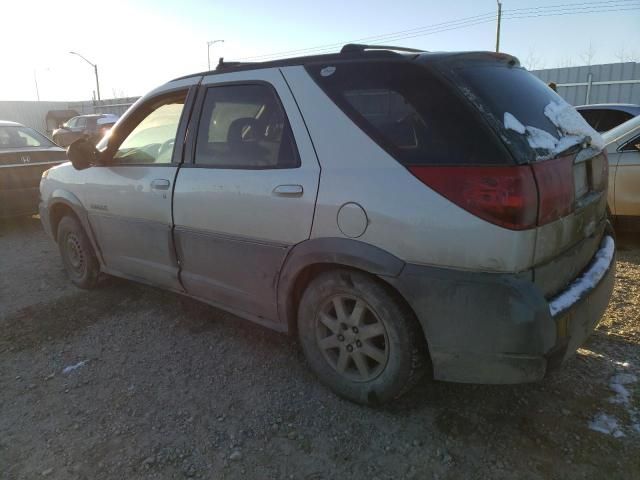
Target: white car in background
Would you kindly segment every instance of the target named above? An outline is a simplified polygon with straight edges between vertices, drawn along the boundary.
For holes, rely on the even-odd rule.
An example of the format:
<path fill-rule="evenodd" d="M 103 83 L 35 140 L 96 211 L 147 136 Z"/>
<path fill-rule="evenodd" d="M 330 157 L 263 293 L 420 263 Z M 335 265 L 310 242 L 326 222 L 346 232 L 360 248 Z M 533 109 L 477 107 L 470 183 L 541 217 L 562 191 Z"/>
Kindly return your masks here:
<path fill-rule="evenodd" d="M 640 116 L 637 116 L 613 129 L 606 132 L 602 135 L 606 145 L 609 163 L 609 180 L 608 203 L 610 214 L 613 218 L 616 229 L 623 231 L 640 231 Z"/>

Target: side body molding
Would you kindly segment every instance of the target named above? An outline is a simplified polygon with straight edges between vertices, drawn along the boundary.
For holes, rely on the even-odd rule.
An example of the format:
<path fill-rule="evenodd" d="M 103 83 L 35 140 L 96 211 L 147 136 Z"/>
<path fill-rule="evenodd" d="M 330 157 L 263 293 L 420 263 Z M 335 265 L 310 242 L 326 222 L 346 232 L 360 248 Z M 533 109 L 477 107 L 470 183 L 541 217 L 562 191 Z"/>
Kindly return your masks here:
<path fill-rule="evenodd" d="M 397 277 L 406 265 L 403 261 L 391 254 L 375 246 L 359 241 L 350 239 L 329 237 L 312 239 L 298 244 L 289 252 L 281 271 L 278 282 L 277 291 L 278 313 L 280 321 L 285 324 L 290 332 L 296 321 L 295 302 L 295 289 L 297 281 L 304 269 L 313 265 L 334 264 L 358 269 L 376 275 L 390 277 Z"/>
<path fill-rule="evenodd" d="M 52 215 L 57 205 L 62 204 L 71 209 L 75 214 L 81 223 L 90 240 L 100 264 L 104 265 L 100 249 L 96 241 L 94 233 L 89 223 L 87 210 L 76 195 L 64 189 L 55 189 L 51 194 L 46 204 L 47 219 L 41 218 L 42 222 L 50 236 L 56 241 L 56 233 L 54 230 L 52 222 Z M 42 208 L 40 212 L 42 218 L 43 213 Z"/>

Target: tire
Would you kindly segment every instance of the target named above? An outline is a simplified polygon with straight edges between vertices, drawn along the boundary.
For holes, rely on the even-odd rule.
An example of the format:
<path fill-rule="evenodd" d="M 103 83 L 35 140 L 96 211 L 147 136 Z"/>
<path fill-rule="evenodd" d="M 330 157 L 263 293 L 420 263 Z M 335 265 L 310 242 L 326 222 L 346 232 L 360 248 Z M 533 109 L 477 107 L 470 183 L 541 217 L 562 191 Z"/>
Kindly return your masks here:
<path fill-rule="evenodd" d="M 381 404 L 396 399 L 411 389 L 427 370 L 429 364 L 427 346 L 421 329 L 412 312 L 396 300 L 390 291 L 379 281 L 368 274 L 349 270 L 334 270 L 321 274 L 311 281 L 303 294 L 298 308 L 298 334 L 304 353 L 311 368 L 323 383 L 339 395 L 354 402 L 367 405 Z"/>
<path fill-rule="evenodd" d="M 60 251 L 65 269 L 71 281 L 80 288 L 86 289 L 90 289 L 96 286 L 100 269 L 99 264 L 92 246 L 83 228 L 80 224 L 77 219 L 71 216 L 64 216 L 59 223 L 57 233 L 57 241 Z"/>

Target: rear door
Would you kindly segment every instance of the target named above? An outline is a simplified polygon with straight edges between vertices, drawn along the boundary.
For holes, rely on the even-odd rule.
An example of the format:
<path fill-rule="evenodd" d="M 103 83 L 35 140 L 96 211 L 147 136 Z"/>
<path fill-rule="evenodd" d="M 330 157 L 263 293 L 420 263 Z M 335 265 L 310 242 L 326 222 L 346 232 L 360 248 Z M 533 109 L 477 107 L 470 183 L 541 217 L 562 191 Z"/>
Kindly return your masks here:
<path fill-rule="evenodd" d="M 211 75 L 204 78 L 200 88 L 198 104 L 201 108 L 193 112 L 197 123 L 190 130 L 189 151 L 176 181 L 174 196 L 174 216 L 176 245 L 181 269 L 180 278 L 186 290 L 197 297 L 271 321 L 276 321 L 276 284 L 280 268 L 289 249 L 296 244 L 309 238 L 320 172 L 311 142 L 294 99 L 278 69 Z"/>
<path fill-rule="evenodd" d="M 181 288 L 178 279 L 178 267 L 172 237 L 171 193 L 182 154 L 183 141 L 190 105 L 195 93 L 190 98 L 188 86 L 150 97 L 138 105 L 132 113 L 117 126 L 113 135 L 109 140 L 101 165 L 92 167 L 88 170 L 84 189 L 84 202 L 107 268 L 115 273 L 149 282 L 155 285 L 177 289 Z"/>

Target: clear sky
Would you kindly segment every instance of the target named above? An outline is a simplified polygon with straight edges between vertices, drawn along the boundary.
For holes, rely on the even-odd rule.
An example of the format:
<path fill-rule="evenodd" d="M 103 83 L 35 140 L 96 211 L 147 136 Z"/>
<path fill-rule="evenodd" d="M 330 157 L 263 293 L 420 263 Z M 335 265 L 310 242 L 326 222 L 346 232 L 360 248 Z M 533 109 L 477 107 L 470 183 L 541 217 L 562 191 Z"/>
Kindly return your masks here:
<path fill-rule="evenodd" d="M 171 78 L 207 69 L 207 40 L 224 39 L 224 44 L 216 44 L 211 48 L 212 65 L 220 55 L 230 60 L 340 43 L 362 38 L 418 28 L 495 12 L 496 0 L 431 1 L 427 0 L 234 0 L 129 0 L 67 0 L 56 2 L 49 0 L 3 0 L 0 9 L 0 100 L 36 100 L 34 74 L 37 78 L 41 100 L 78 100 L 91 98 L 95 83 L 91 67 L 68 52 L 74 49 L 98 65 L 103 98 L 140 95 Z M 594 0 L 557 0 L 503 0 L 505 18 L 502 25 L 501 50 L 518 56 L 525 65 L 536 68 L 584 64 L 589 57 L 592 64 L 617 62 L 621 54 L 640 62 L 640 0 L 597 1 L 598 7 L 590 7 Z M 495 22 L 488 17 L 477 17 L 458 29 L 380 42 L 432 50 L 491 50 L 495 48 Z M 566 15 L 528 18 L 508 18 L 522 14 L 516 9 L 549 7 L 556 6 L 554 12 Z M 605 13 L 568 14 L 594 8 L 619 10 Z M 529 15 L 543 10 L 529 10 Z"/>

